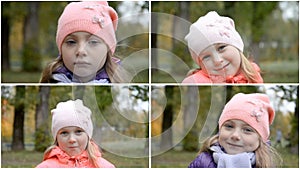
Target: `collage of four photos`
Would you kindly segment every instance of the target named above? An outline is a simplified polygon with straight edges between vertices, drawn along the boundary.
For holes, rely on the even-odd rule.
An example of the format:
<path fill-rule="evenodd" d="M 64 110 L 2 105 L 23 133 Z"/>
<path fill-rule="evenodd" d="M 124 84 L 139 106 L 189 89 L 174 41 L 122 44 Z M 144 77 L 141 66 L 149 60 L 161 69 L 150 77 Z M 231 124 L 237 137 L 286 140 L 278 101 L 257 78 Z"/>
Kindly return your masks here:
<path fill-rule="evenodd" d="M 299 1 L 25 1 L 1 1 L 1 164 L 2 168 L 253 168 L 299 168 Z"/>

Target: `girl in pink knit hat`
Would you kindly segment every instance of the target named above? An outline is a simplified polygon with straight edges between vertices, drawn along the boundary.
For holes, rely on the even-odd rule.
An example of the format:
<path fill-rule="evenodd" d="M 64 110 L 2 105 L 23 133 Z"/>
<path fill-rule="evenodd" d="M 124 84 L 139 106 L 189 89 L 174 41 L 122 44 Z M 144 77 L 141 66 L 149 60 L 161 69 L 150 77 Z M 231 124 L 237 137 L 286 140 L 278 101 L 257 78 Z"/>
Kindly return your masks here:
<path fill-rule="evenodd" d="M 116 48 L 116 39 L 115 32 L 117 28 L 118 16 L 115 10 L 109 6 L 106 1 L 97 1 L 89 2 L 85 1 L 83 2 L 72 2 L 66 6 L 58 21 L 56 40 L 59 53 L 59 57 L 57 58 L 44 69 L 40 82 L 45 83 L 88 83 L 86 82 L 101 83 L 122 82 L 127 81 L 125 74 L 125 72 L 119 64 L 119 59 L 113 56 Z"/>
<path fill-rule="evenodd" d="M 45 151 L 43 161 L 36 168 L 98 168 L 114 168 L 114 165 L 109 162 L 102 157 L 98 147 L 92 139 L 93 130 L 93 126 L 91 118 L 91 113 L 90 109 L 83 105 L 82 100 L 68 100 L 70 101 L 62 102 L 58 103 L 55 109 L 51 110 L 52 116 L 52 135 L 55 141 L 53 145 L 51 146 Z"/>
<path fill-rule="evenodd" d="M 257 93 L 249 94 L 238 93 L 226 104 L 219 119 L 219 133 L 205 141 L 196 159 L 190 163 L 189 168 L 250 168 L 254 167 L 261 168 L 270 168 L 279 167 L 275 164 L 281 165 L 281 158 L 275 150 L 269 144 L 269 140 L 270 131 L 269 127 L 272 123 L 274 119 L 275 113 L 266 94 Z"/>
<path fill-rule="evenodd" d="M 187 41 L 190 52 L 193 59 L 200 67 L 198 70 L 190 72 L 187 77 L 183 81 L 183 83 L 263 83 L 263 80 L 260 74 L 260 68 L 255 63 L 251 62 L 244 56 L 243 52 L 244 44 L 239 33 L 235 29 L 234 21 L 228 17 L 219 16 L 214 10 L 201 17 L 197 21 L 191 25 L 189 33 L 184 39 Z"/>

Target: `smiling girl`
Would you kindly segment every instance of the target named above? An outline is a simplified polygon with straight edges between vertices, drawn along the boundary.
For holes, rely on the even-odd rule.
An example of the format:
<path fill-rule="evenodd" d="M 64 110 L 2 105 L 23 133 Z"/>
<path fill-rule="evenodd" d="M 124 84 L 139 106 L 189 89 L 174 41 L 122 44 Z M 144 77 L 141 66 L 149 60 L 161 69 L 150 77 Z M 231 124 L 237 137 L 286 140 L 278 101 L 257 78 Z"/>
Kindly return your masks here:
<path fill-rule="evenodd" d="M 40 81 L 42 83 L 85 83 L 89 82 L 96 83 L 112 83 L 125 82 L 127 81 L 125 73 L 126 72 L 120 65 L 120 60 L 115 57 L 114 54 L 116 46 L 116 37 L 115 32 L 117 28 L 118 16 L 115 10 L 109 6 L 106 1 L 97 1 L 89 2 L 73 2 L 67 5 L 64 10 L 58 21 L 56 39 L 59 55 L 53 62 L 47 65 L 42 74 Z"/>
<path fill-rule="evenodd" d="M 244 56 L 243 51 L 244 45 L 239 33 L 235 29 L 234 21 L 231 18 L 219 16 L 216 12 L 213 11 L 200 18 L 190 27 L 190 31 L 184 39 L 187 41 L 190 52 L 193 59 L 200 68 L 195 71 L 190 72 L 187 77 L 183 81 L 183 83 L 263 83 L 263 80 L 260 74 L 260 68 L 255 63 L 251 62 Z"/>
<path fill-rule="evenodd" d="M 109 162 L 102 157 L 98 147 L 92 139 L 93 130 L 93 126 L 91 118 L 91 110 L 84 106 L 81 100 L 70 100 L 66 102 L 60 102 L 56 108 L 51 111 L 52 115 L 52 135 L 55 141 L 53 145 L 51 146 L 45 151 L 43 161 L 36 167 L 39 168 L 97 168 L 101 167 L 106 168 L 114 168 L 114 165 Z"/>
<path fill-rule="evenodd" d="M 219 134 L 207 139 L 203 144 L 198 156 L 197 156 L 195 160 L 190 163 L 189 168 L 250 168 L 254 167 L 261 168 L 270 168 L 278 167 L 281 162 L 281 157 L 277 154 L 276 150 L 271 147 L 268 140 L 270 133 L 269 125 L 271 125 L 274 119 L 275 113 L 266 94 L 259 93 L 249 94 L 238 93 L 226 104 L 222 113 L 219 119 Z"/>

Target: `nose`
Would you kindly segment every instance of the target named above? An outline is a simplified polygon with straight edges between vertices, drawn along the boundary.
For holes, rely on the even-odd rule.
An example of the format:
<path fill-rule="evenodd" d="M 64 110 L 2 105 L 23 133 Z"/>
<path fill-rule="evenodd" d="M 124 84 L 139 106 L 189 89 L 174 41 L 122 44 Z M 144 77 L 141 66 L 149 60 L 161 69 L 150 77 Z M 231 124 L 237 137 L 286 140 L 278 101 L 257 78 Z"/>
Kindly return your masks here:
<path fill-rule="evenodd" d="M 221 65 L 223 62 L 223 56 L 222 58 L 221 54 L 214 50 L 212 53 L 213 59 L 214 64 L 217 66 Z"/>
<path fill-rule="evenodd" d="M 68 142 L 72 144 L 76 142 L 76 139 L 74 134 L 70 134 L 68 141 Z"/>
<path fill-rule="evenodd" d="M 82 56 L 86 56 L 87 55 L 86 46 L 87 46 L 86 43 L 82 42 L 81 41 L 78 45 L 78 46 L 76 53 L 77 58 L 78 57 Z"/>
<path fill-rule="evenodd" d="M 231 139 L 235 141 L 237 141 L 241 139 L 240 131 L 238 130 L 234 130 L 231 136 Z"/>

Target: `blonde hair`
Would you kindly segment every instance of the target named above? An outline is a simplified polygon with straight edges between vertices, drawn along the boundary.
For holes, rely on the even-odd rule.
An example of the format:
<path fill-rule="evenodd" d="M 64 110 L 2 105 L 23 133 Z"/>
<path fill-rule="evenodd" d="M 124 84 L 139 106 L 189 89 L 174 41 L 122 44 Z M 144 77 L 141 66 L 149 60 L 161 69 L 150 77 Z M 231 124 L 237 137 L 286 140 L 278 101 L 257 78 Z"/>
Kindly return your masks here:
<path fill-rule="evenodd" d="M 258 79 L 257 77 L 259 76 L 257 71 L 254 68 L 252 64 L 245 55 L 241 52 L 240 53 L 241 59 L 241 63 L 240 67 L 242 72 L 245 76 L 249 83 L 258 83 L 257 79 Z"/>
<path fill-rule="evenodd" d="M 275 149 L 266 143 L 263 142 L 261 138 L 259 140 L 260 142 L 259 147 L 255 150 L 256 162 L 255 167 L 258 168 L 271 168 L 280 167 L 282 164 L 282 159 Z M 199 152 L 199 154 L 203 152 L 211 152 L 210 147 L 218 142 L 219 135 L 217 134 L 205 140 Z"/>
<path fill-rule="evenodd" d="M 109 51 L 107 54 L 107 58 L 105 63 L 104 66 L 107 73 L 111 82 L 114 83 L 128 82 L 129 80 L 127 71 L 122 67 L 113 61 L 113 54 Z M 40 83 L 55 83 L 55 82 L 52 78 L 52 76 L 53 72 L 63 65 L 63 60 L 61 56 L 60 56 L 47 65 L 45 69 L 43 71 L 40 79 Z M 118 72 L 117 70 L 118 68 Z"/>
<path fill-rule="evenodd" d="M 102 166 L 99 166 L 98 159 L 98 155 L 97 157 L 96 152 L 100 151 L 100 150 L 96 144 L 92 139 L 89 139 L 86 149 L 88 156 L 89 161 L 95 168 L 99 168 Z M 44 153 L 43 161 L 46 160 L 53 148 L 57 147 L 58 146 L 58 142 L 56 141 L 55 140 L 54 144 L 47 148 Z"/>

